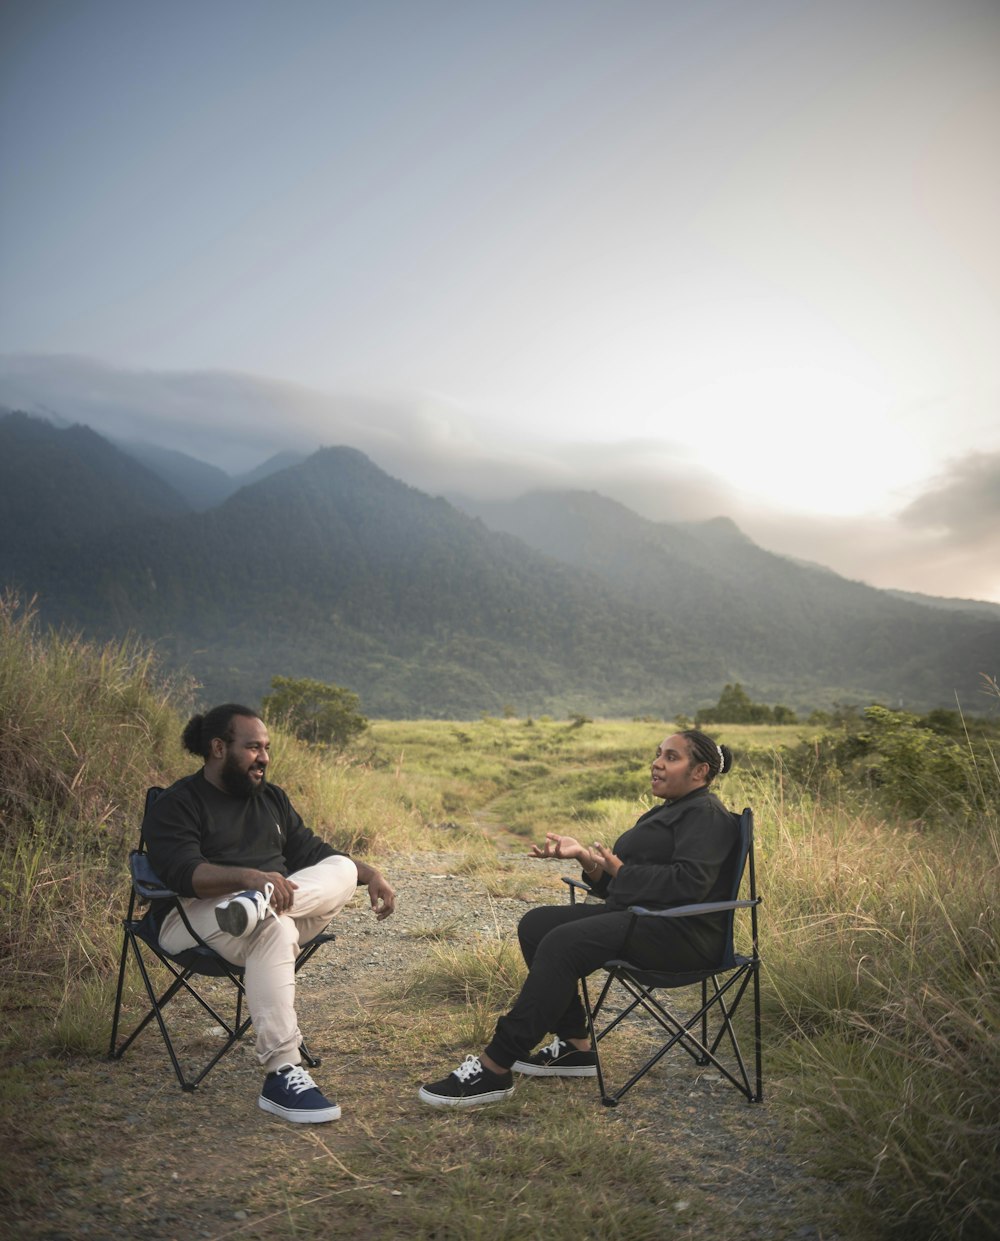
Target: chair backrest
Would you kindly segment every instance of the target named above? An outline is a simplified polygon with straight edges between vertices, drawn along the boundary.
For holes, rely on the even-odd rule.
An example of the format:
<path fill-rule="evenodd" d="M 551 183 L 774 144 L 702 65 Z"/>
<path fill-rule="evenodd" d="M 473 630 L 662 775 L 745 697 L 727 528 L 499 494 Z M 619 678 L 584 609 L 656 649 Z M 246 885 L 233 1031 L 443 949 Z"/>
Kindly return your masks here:
<path fill-rule="evenodd" d="M 152 805 L 165 790 L 162 786 L 150 786 L 146 792 L 143 813 L 143 817 L 140 827 L 138 850 L 139 854 L 145 854 L 146 850 L 146 844 L 144 834 L 144 824 L 146 815 Z"/>
<path fill-rule="evenodd" d="M 158 939 L 160 925 L 169 908 L 167 902 L 175 898 L 175 893 L 166 887 L 154 871 L 148 859 L 144 834 L 145 817 L 151 805 L 164 790 L 159 785 L 147 789 L 137 848 L 131 851 L 128 858 L 131 882 L 128 909 L 126 920 L 137 928 L 142 927 L 141 933 L 152 941 Z M 141 920 L 136 918 L 136 903 L 151 905 Z"/>
<path fill-rule="evenodd" d="M 755 902 L 751 907 L 752 937 L 754 956 L 757 950 L 757 925 L 755 865 L 754 856 L 754 817 L 751 807 L 745 807 L 740 815 L 733 814 L 738 823 L 739 849 L 733 874 L 733 881 L 729 899 L 734 902 L 739 901 L 745 876 L 747 881 L 747 902 Z M 727 915 L 727 935 L 725 968 L 731 968 L 735 963 L 735 920 L 737 909 L 731 909 Z"/>

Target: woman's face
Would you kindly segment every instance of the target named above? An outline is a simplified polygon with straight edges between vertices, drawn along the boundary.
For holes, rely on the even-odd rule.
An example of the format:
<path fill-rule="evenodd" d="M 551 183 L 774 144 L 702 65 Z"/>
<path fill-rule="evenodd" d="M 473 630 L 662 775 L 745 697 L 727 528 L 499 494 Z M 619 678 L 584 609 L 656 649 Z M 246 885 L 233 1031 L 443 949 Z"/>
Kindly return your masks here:
<path fill-rule="evenodd" d="M 692 764 L 688 740 L 678 733 L 666 738 L 657 749 L 651 768 L 651 787 L 654 796 L 669 800 L 676 800 L 695 789 L 706 785 L 709 768 L 707 763 Z"/>

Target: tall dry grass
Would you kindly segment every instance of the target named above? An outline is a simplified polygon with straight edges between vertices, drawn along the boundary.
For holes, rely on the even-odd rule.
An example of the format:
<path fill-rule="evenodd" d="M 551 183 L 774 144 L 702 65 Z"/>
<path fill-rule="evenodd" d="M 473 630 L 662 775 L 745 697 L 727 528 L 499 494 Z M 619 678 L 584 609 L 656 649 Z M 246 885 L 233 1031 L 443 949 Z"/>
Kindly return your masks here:
<path fill-rule="evenodd" d="M 861 1210 L 874 1212 L 885 1232 L 916 1238 L 976 1238 L 994 1235 L 1000 1206 L 1000 883 L 1000 847 L 997 820 L 1000 786 L 994 788 L 990 809 L 957 829 L 918 831 L 835 806 L 811 806 L 808 815 L 759 795 L 758 814 L 764 846 L 763 867 L 767 1024 L 779 1037 L 774 1056 L 816 1169 L 853 1187 Z"/>
<path fill-rule="evenodd" d="M 92 984 L 108 974 L 118 950 L 112 913 L 126 834 L 145 787 L 179 758 L 175 702 L 183 698 L 185 688 L 160 676 L 152 652 L 128 641 L 95 646 L 75 636 L 41 631 L 30 604 L 9 593 L 0 599 L 0 967 L 14 1019 L 8 1019 L 0 1035 L 5 1043 L 18 1043 L 25 1023 L 43 1027 L 40 1047 L 64 1042 L 65 1020 L 85 1031 L 106 1024 L 103 992 Z"/>
<path fill-rule="evenodd" d="M 0 599 L 0 966 L 6 998 L 0 1046 L 13 1047 L 29 1038 L 39 1050 L 97 1050 L 105 1036 L 127 890 L 126 856 L 137 840 L 146 788 L 167 785 L 196 768 L 198 762 L 182 750 L 179 734 L 194 705 L 194 686 L 163 676 L 152 651 L 129 641 L 102 644 L 42 629 L 30 604 L 9 593 Z M 274 777 L 288 789 L 307 822 L 338 847 L 363 857 L 428 846 L 430 832 L 421 816 L 361 765 L 306 746 L 278 730 L 274 737 Z"/>

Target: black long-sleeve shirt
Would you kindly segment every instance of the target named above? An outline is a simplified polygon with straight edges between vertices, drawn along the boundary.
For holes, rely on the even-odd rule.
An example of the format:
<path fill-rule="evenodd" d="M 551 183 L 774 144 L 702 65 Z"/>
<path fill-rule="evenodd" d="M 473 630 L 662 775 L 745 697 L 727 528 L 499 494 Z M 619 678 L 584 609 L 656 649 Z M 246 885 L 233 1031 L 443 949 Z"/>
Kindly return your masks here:
<path fill-rule="evenodd" d="M 196 896 L 192 883 L 193 873 L 201 863 L 245 867 L 288 875 L 340 852 L 315 835 L 304 823 L 282 788 L 268 782 L 256 796 L 236 797 L 215 788 L 200 771 L 174 783 L 153 801 L 142 824 L 150 863 L 162 882 L 182 896 Z"/>
<path fill-rule="evenodd" d="M 679 905 L 729 899 L 739 847 L 739 816 L 730 811 L 707 787 L 694 790 L 681 798 L 652 808 L 615 842 L 613 851 L 623 864 L 614 879 L 605 873 L 596 881 L 584 876 L 596 893 L 606 898 L 609 907 L 620 908 L 637 905 L 660 909 Z M 707 916 L 717 922 L 720 916 Z"/>

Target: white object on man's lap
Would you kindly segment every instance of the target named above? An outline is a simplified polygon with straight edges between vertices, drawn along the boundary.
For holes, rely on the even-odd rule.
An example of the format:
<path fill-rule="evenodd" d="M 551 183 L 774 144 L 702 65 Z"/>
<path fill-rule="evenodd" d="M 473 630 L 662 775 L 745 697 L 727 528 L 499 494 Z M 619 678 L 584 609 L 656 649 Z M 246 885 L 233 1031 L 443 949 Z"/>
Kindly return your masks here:
<path fill-rule="evenodd" d="M 277 915 L 270 903 L 275 886 L 269 882 L 265 886 L 264 891 L 246 890 L 226 899 L 215 908 L 216 920 L 221 930 L 236 938 L 242 937 L 257 926 L 268 914 Z"/>

